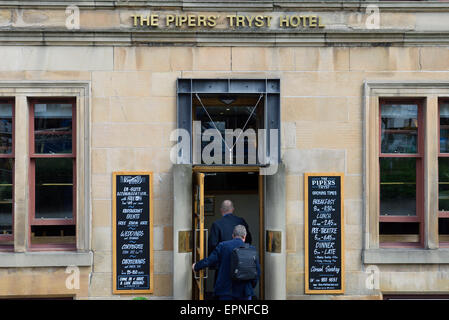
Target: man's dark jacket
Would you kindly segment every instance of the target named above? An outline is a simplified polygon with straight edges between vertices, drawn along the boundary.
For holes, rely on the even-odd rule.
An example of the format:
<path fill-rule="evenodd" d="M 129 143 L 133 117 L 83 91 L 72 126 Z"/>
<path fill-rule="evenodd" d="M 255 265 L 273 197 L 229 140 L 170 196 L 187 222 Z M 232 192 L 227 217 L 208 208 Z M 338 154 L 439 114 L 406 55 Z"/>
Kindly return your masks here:
<path fill-rule="evenodd" d="M 231 279 L 231 256 L 233 249 L 243 245 L 243 241 L 239 237 L 232 240 L 221 242 L 212 252 L 208 257 L 197 262 L 194 267 L 195 271 L 208 267 L 214 266 L 217 267 L 218 271 L 217 279 L 215 284 L 214 291 L 216 296 L 232 296 L 237 299 L 242 298 L 244 299 L 254 295 L 253 287 L 256 285 L 261 273 L 260 269 L 259 260 L 256 261 L 257 269 L 257 279 L 254 281 L 250 280 L 246 281 L 236 281 Z"/>
<path fill-rule="evenodd" d="M 239 225 L 243 225 L 246 229 L 247 233 L 246 237 L 245 242 L 251 244 L 252 240 L 248 225 L 244 219 L 230 213 L 225 215 L 218 220 L 213 223 L 211 227 L 210 233 L 208 239 L 208 253 L 210 254 L 220 242 L 225 241 L 232 240 L 232 236 L 233 232 L 235 226 Z"/>

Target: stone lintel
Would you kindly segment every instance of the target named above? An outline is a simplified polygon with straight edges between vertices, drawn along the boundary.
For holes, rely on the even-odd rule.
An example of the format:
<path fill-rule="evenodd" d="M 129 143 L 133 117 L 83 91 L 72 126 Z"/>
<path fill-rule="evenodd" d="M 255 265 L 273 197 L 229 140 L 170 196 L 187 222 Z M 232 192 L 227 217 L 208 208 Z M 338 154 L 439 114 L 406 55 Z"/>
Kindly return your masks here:
<path fill-rule="evenodd" d="M 31 8 L 35 9 L 44 8 L 59 8 L 73 5 L 85 9 L 103 9 L 130 8 L 146 8 L 181 9 L 186 11 L 193 10 L 199 11 L 210 10 L 227 10 L 231 11 L 240 10 L 272 11 L 276 9 L 300 10 L 335 11 L 347 10 L 351 11 L 355 10 L 359 11 L 364 10 L 371 5 L 376 5 L 381 11 L 423 12 L 434 12 L 449 11 L 449 3 L 438 1 L 392 1 L 384 2 L 373 0 L 362 1 L 358 0 L 329 0 L 325 1 L 317 0 L 299 1 L 281 0 L 247 1 L 197 0 L 184 1 L 182 0 L 129 0 L 125 1 L 121 0 L 68 0 L 42 1 L 24 0 L 20 1 L 16 0 L 5 0 L 0 4 L 0 8 Z"/>
<path fill-rule="evenodd" d="M 205 32 L 179 31 L 138 31 L 134 32 L 126 31 L 99 31 L 83 30 L 75 32 L 52 30 L 21 29 L 17 30 L 0 31 L 0 45 L 60 45 L 64 46 L 68 45 L 93 46 L 124 46 L 147 45 L 190 46 L 194 45 L 201 46 L 230 46 L 234 45 L 249 46 L 367 46 L 409 46 L 424 45 L 433 46 L 449 46 L 449 32 L 418 32 L 408 31 L 401 32 L 397 31 L 393 32 L 386 31 L 372 32 L 340 32 L 336 31 L 322 32 L 240 32 L 236 31 L 220 32 L 209 31 Z"/>

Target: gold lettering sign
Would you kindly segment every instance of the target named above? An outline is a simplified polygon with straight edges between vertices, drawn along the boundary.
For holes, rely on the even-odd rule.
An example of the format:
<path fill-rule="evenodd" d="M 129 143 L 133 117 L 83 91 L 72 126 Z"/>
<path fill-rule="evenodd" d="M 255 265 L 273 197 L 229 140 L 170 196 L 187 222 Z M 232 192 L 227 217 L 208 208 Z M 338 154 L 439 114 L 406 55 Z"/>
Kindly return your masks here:
<path fill-rule="evenodd" d="M 180 28 L 184 27 L 187 28 L 200 27 L 213 28 L 217 26 L 219 21 L 223 21 L 228 28 L 268 28 L 272 27 L 287 28 L 324 28 L 321 17 L 316 15 L 283 15 L 276 19 L 269 15 L 242 15 L 236 14 L 230 15 L 226 15 L 224 20 L 220 20 L 220 15 L 206 15 L 184 14 L 170 14 L 163 16 L 156 14 L 136 14 L 131 16 L 134 27 L 147 27 L 162 28 L 167 27 Z"/>

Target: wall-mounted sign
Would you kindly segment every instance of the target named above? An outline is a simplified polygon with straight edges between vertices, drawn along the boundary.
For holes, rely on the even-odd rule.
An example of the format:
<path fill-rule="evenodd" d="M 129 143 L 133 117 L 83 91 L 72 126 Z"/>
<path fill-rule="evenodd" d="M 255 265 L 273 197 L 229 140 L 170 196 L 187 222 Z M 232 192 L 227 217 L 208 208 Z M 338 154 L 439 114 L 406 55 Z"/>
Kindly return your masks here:
<path fill-rule="evenodd" d="M 276 253 L 281 253 L 282 241 L 282 232 L 280 231 L 266 230 L 266 250 L 267 252 Z"/>
<path fill-rule="evenodd" d="M 344 176 L 340 173 L 306 173 L 304 182 L 305 196 L 305 294 L 329 294 L 344 293 L 344 181 Z"/>
<path fill-rule="evenodd" d="M 168 14 L 164 15 L 155 13 L 149 14 L 137 14 L 131 15 L 132 21 L 134 27 L 143 27 L 168 28 L 173 27 L 177 28 L 186 27 L 198 27 L 213 28 L 219 26 L 230 28 L 268 28 L 272 27 L 285 28 L 323 28 L 325 27 L 320 16 L 314 15 L 305 15 L 301 14 L 283 15 L 274 17 L 270 15 L 250 15 L 228 14 L 224 15 L 214 14 L 207 15 L 199 14 Z"/>
<path fill-rule="evenodd" d="M 152 172 L 113 172 L 113 206 L 112 208 L 113 216 L 112 220 L 113 226 L 113 294 L 138 294 L 153 293 L 153 206 L 152 195 L 153 191 L 152 176 Z"/>

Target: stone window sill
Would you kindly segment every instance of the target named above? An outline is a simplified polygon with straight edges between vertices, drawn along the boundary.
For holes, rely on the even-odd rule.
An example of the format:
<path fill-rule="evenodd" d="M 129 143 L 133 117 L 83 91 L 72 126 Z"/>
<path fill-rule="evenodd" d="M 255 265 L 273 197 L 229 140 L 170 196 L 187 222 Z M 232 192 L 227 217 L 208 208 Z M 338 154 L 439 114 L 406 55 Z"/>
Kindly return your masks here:
<path fill-rule="evenodd" d="M 362 251 L 362 259 L 364 264 L 449 264 L 449 248 L 429 249 L 404 249 L 382 248 L 380 249 L 367 249 Z"/>
<path fill-rule="evenodd" d="M 91 266 L 93 262 L 93 252 L 68 252 L 61 251 L 57 252 L 28 252 L 24 253 L 10 252 L 0 252 L 0 268 L 15 267 L 52 267 L 83 266 Z"/>

